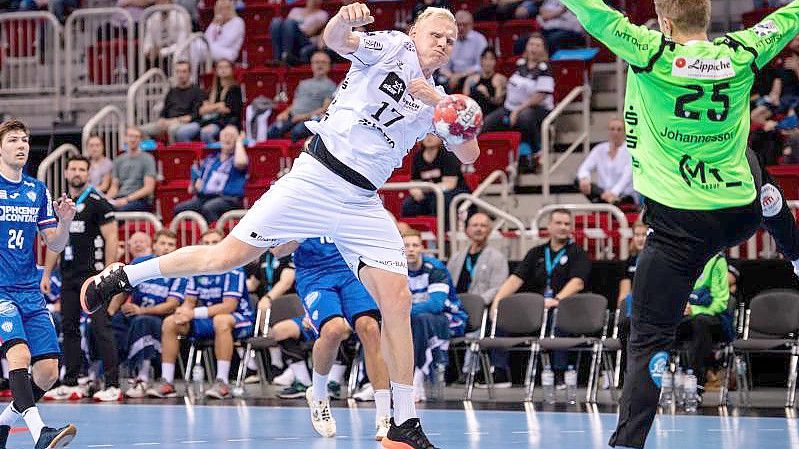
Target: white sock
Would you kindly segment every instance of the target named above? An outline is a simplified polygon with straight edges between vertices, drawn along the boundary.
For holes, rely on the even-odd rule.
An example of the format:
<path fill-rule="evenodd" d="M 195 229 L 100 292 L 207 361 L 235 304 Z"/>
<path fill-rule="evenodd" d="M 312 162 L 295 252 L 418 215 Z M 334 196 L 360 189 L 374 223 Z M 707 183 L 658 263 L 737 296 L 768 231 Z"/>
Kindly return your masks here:
<path fill-rule="evenodd" d="M 344 384 L 343 377 L 347 367 L 340 363 L 335 363 L 331 368 L 329 375 L 329 380 L 335 382 L 339 384 Z"/>
<path fill-rule="evenodd" d="M 308 386 L 312 384 L 311 377 L 306 364 L 304 361 L 299 361 L 291 364 L 289 367 L 295 375 L 295 379 L 304 385 Z"/>
<path fill-rule="evenodd" d="M 163 277 L 160 267 L 160 263 L 157 257 L 134 265 L 127 265 L 122 268 L 126 274 L 131 285 L 135 286 L 146 280 Z"/>
<path fill-rule="evenodd" d="M 414 387 L 410 385 L 405 385 L 392 382 L 391 383 L 392 394 L 394 407 L 394 416 L 395 424 L 399 426 L 409 419 L 416 418 L 417 416 L 414 399 Z"/>
<path fill-rule="evenodd" d="M 174 384 L 175 363 L 162 363 L 162 377 L 164 381 L 170 384 Z"/>
<path fill-rule="evenodd" d="M 255 357 L 257 357 L 257 354 L 253 354 L 253 356 L 249 358 L 248 362 L 247 363 L 246 368 L 252 371 L 256 371 L 258 370 L 258 366 L 256 362 Z"/>
<path fill-rule="evenodd" d="M 283 368 L 285 365 L 282 356 L 282 349 L 278 346 L 274 347 L 270 347 L 269 352 L 270 360 L 272 365 L 278 368 Z"/>
<path fill-rule="evenodd" d="M 316 370 L 313 370 L 313 377 L 312 381 L 313 389 L 313 399 L 316 401 L 328 401 L 328 392 L 327 387 L 328 379 L 328 375 L 323 375 L 316 372 Z"/>
<path fill-rule="evenodd" d="M 139 370 L 138 376 L 137 378 L 146 383 L 149 379 L 149 373 L 151 365 L 151 359 L 144 359 L 141 363 Z"/>
<path fill-rule="evenodd" d="M 10 402 L 6 407 L 0 414 L 0 425 L 12 426 L 16 422 L 19 417 L 19 415 L 17 411 L 12 408 L 13 402 Z"/>
<path fill-rule="evenodd" d="M 217 372 L 216 379 L 221 381 L 226 384 L 229 382 L 229 376 L 231 361 L 217 360 Z"/>
<path fill-rule="evenodd" d="M 375 402 L 376 406 L 376 416 L 379 418 L 391 415 L 391 394 L 390 390 L 376 390 L 374 393 Z"/>
<path fill-rule="evenodd" d="M 29 408 L 22 413 L 22 416 L 29 430 L 34 441 L 34 443 L 38 442 L 39 436 L 40 438 L 41 431 L 44 426 L 37 407 L 35 406 Z"/>

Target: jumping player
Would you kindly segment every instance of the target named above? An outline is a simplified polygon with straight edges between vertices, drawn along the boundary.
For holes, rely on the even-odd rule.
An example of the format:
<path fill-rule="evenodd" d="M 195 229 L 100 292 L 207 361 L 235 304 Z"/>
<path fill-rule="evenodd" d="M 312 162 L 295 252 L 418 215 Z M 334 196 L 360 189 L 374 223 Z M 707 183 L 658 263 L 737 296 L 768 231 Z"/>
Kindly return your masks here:
<path fill-rule="evenodd" d="M 28 129 L 21 121 L 12 120 L 0 123 L 0 238 L 0 341 L 9 363 L 9 380 L 13 401 L 0 414 L 0 447 L 5 448 L 11 425 L 21 416 L 29 429 L 37 449 L 64 447 L 76 436 L 76 428 L 72 424 L 56 429 L 45 426 L 35 404 L 58 378 L 58 360 L 60 349 L 54 325 L 39 286 L 39 275 L 36 264 L 35 245 L 37 234 L 43 235 L 47 248 L 57 253 L 62 251 L 68 242 L 71 223 L 76 211 L 75 204 L 65 195 L 54 203 L 46 186 L 42 182 L 22 173 L 30 152 Z M 32 363 L 32 377 L 28 370 Z"/>
<path fill-rule="evenodd" d="M 650 227 L 647 243 L 638 259 L 634 286 L 627 366 L 617 429 L 609 441 L 611 446 L 642 448 L 656 413 L 661 374 L 690 293 L 706 262 L 716 253 L 749 238 L 762 223 L 774 237 L 780 250 L 797 270 L 799 251 L 796 224 L 780 190 L 747 147 L 749 128 L 749 94 L 756 74 L 799 32 L 799 1 L 793 2 L 765 18 L 752 28 L 728 34 L 711 42 L 707 37 L 711 0 L 654 0 L 661 32 L 634 25 L 600 0 L 561 0 L 577 16 L 584 28 L 630 64 L 623 118 L 627 125 L 627 146 L 633 158 L 634 188 L 646 197 L 644 220 Z"/>
<path fill-rule="evenodd" d="M 390 397 L 388 371 L 380 351 L 379 311 L 377 305 L 363 286 L 354 276 L 329 237 L 306 239 L 293 254 L 296 271 L 296 289 L 303 302 L 315 341 L 313 349 L 313 386 L 306 391 L 306 396 L 311 412 L 312 423 L 316 431 L 324 437 L 333 437 L 336 432 L 336 423 L 331 414 L 327 385 L 327 378 L 341 344 L 348 338 L 354 328 L 364 348 L 367 371 L 375 389 L 376 413 L 375 425 L 376 431 L 375 439 L 379 441 L 386 437 L 390 424 Z"/>
<path fill-rule="evenodd" d="M 268 248 L 286 245 L 277 252 L 296 247 L 296 241 L 323 236 L 332 237 L 343 258 L 379 305 L 382 317 L 381 347 L 390 374 L 394 412 L 391 428 L 381 444 L 392 449 L 433 448 L 420 426 L 413 400 L 413 362 L 410 317 L 411 296 L 408 288 L 407 265 L 399 232 L 381 203 L 377 192 L 415 143 L 433 130 L 432 118 L 435 106 L 443 96 L 443 91 L 433 87 L 433 72 L 447 63 L 458 34 L 453 14 L 441 8 L 428 8 L 419 16 L 407 35 L 396 31 L 369 33 L 354 32 L 353 28 L 372 23 L 374 19 L 365 3 L 345 5 L 327 24 L 322 37 L 327 46 L 352 61 L 352 66 L 321 122 L 305 122 L 313 134 L 289 173 L 278 181 L 257 201 L 229 235 L 218 245 L 184 247 L 171 254 L 132 266 L 110 265 L 103 273 L 86 280 L 82 297 L 84 309 L 94 312 L 114 295 L 128 290 L 142 281 L 156 277 L 185 277 L 200 274 L 223 273 L 255 259 Z M 473 163 L 480 154 L 476 139 L 447 146 L 465 164 Z"/>

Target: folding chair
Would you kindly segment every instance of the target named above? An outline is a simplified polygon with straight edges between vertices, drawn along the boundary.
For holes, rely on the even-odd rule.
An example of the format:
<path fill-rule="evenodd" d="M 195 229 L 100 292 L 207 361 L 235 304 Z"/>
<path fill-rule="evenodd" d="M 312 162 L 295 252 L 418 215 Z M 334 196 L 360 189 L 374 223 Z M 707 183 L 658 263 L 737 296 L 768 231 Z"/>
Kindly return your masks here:
<path fill-rule="evenodd" d="M 468 316 L 464 337 L 457 337 L 450 340 L 450 349 L 454 350 L 463 349 L 467 351 L 471 350 L 471 343 L 466 335 L 472 334 L 478 332 L 477 338 L 484 338 L 486 330 L 488 314 L 488 309 L 482 296 L 476 294 L 464 293 L 458 295 L 462 305 Z M 456 367 L 458 362 L 456 357 Z M 457 367 L 459 371 L 461 367 Z"/>

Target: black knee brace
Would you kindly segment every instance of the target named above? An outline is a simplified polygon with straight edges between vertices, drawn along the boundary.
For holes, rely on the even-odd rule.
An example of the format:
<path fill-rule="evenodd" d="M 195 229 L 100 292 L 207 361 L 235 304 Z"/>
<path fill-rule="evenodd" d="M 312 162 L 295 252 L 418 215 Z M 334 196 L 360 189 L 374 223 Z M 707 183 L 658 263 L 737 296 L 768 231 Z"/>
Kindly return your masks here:
<path fill-rule="evenodd" d="M 290 338 L 280 342 L 281 347 L 284 355 L 290 364 L 295 362 L 304 361 L 306 358 L 306 352 L 302 346 L 301 342 L 297 339 Z"/>
<path fill-rule="evenodd" d="M 14 403 L 14 410 L 21 414 L 22 413 L 29 408 L 33 407 L 35 403 L 31 377 L 27 369 L 23 368 L 12 370 L 9 373 L 9 381 Z"/>

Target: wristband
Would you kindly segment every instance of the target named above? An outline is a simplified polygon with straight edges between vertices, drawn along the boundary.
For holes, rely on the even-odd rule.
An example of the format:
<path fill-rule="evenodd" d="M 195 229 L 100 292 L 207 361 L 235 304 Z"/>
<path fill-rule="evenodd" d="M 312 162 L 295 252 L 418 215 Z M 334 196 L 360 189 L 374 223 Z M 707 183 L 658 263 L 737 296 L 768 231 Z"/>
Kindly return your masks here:
<path fill-rule="evenodd" d="M 197 319 L 201 319 L 208 318 L 208 307 L 196 307 L 194 310 L 194 318 Z"/>
<path fill-rule="evenodd" d="M 53 304 L 48 303 L 47 305 L 46 303 L 46 309 L 51 313 L 55 311 L 55 305 Z"/>

